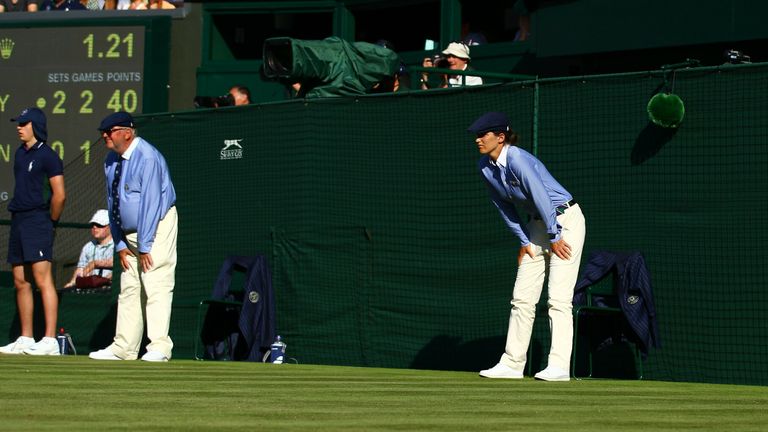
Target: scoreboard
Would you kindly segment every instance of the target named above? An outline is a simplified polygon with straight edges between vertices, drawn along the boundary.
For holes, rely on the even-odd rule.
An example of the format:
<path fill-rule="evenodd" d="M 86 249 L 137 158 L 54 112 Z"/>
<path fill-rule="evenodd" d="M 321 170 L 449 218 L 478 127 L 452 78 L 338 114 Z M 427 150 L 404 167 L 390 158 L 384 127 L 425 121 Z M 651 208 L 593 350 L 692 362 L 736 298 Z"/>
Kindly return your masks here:
<path fill-rule="evenodd" d="M 104 116 L 117 111 L 126 111 L 135 115 L 144 112 L 150 104 L 153 111 L 167 110 L 168 54 L 169 40 L 159 45 L 166 48 L 164 54 L 155 49 L 154 57 L 147 51 L 152 51 L 152 27 L 150 23 L 127 20 L 121 25 L 93 25 L 100 21 L 88 20 L 89 24 L 79 25 L 0 28 L 0 219 L 8 217 L 7 204 L 13 193 L 13 155 L 20 144 L 15 125 L 9 121 L 27 107 L 38 107 L 46 114 L 49 144 L 64 161 L 65 175 L 85 169 L 100 169 L 100 161 L 90 157 L 94 146 L 103 146 L 97 127 Z M 166 92 L 163 96 L 148 104 L 144 97 L 148 90 Z M 155 57 L 160 58 L 158 67 Z"/>

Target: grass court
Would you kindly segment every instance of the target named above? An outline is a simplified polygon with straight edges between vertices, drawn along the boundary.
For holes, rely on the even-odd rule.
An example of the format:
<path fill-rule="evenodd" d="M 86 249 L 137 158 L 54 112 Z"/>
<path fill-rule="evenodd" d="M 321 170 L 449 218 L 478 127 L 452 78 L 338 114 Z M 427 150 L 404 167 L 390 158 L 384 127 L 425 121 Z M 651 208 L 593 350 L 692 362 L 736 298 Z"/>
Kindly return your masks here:
<path fill-rule="evenodd" d="M 390 431 L 597 431 L 764 431 L 768 422 L 768 387 L 646 381 L 584 380 L 561 383 L 542 382 L 527 378 L 520 380 L 488 380 L 470 372 L 462 372 L 260 363 L 177 360 L 165 363 L 94 361 L 85 356 L 41 357 L 0 355 L 0 430 L 17 431 L 68 430 L 171 430 Z"/>

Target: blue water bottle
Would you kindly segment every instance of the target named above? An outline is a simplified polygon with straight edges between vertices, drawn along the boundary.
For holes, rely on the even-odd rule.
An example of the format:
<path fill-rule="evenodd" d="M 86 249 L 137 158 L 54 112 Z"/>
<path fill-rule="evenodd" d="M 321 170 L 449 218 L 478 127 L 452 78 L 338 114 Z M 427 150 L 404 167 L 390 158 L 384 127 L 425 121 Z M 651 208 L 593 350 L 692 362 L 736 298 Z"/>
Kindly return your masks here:
<path fill-rule="evenodd" d="M 69 355 L 69 347 L 67 334 L 65 334 L 64 328 L 60 328 L 59 334 L 57 336 L 57 340 L 59 347 L 59 351 L 61 355 Z"/>
<path fill-rule="evenodd" d="M 274 342 L 270 347 L 270 362 L 276 364 L 282 364 L 284 360 L 285 352 L 287 346 L 282 340 L 280 335 L 277 335 Z"/>

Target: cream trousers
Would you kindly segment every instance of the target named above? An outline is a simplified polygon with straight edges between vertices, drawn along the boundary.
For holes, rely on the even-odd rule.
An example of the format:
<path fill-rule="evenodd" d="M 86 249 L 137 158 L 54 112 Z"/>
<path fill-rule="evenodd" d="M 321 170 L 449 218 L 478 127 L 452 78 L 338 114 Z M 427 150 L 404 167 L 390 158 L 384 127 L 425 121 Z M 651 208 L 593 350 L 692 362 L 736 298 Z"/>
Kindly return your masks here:
<path fill-rule="evenodd" d="M 552 333 L 548 364 L 569 371 L 573 337 L 572 300 L 577 279 L 586 231 L 585 219 L 578 204 L 556 217 L 562 228 L 562 238 L 571 246 L 571 258 L 566 261 L 549 252 L 550 244 L 544 223 L 540 220 L 531 220 L 527 225 L 535 255 L 534 259 L 525 255 L 518 270 L 514 288 L 505 352 L 500 362 L 520 372 L 524 369 L 534 321 L 537 304 L 541 296 L 545 276 L 548 271 L 548 310 L 550 329 Z"/>
<path fill-rule="evenodd" d="M 118 300 L 116 331 L 114 341 L 108 348 L 117 356 L 126 360 L 137 360 L 144 329 L 144 317 L 146 316 L 147 335 L 150 341 L 146 351 L 158 351 L 170 359 L 173 346 L 169 331 L 173 293 L 175 282 L 175 270 L 177 259 L 177 242 L 178 220 L 176 208 L 172 207 L 159 223 L 151 251 L 154 267 L 147 272 L 142 272 L 138 263 L 137 233 L 126 235 L 128 246 L 136 256 L 127 255 L 131 268 L 122 272 L 120 281 L 121 289 Z"/>

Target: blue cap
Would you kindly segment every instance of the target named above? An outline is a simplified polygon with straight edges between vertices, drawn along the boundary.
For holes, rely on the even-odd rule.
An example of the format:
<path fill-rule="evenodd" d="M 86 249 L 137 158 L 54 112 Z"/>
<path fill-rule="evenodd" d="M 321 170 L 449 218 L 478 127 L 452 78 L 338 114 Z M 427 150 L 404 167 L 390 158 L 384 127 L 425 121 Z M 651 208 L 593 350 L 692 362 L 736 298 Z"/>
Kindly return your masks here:
<path fill-rule="evenodd" d="M 11 118 L 11 122 L 26 123 L 31 122 L 32 124 L 34 134 L 38 141 L 47 141 L 47 124 L 46 117 L 42 110 L 32 107 L 24 109 L 16 118 Z"/>
<path fill-rule="evenodd" d="M 509 120 L 505 114 L 501 112 L 489 112 L 484 114 L 476 120 L 468 127 L 468 131 L 478 135 L 487 133 L 488 132 L 509 132 L 510 130 Z"/>
<path fill-rule="evenodd" d="M 98 129 L 100 131 L 108 131 L 115 127 L 128 127 L 133 128 L 134 124 L 132 116 L 126 112 L 120 111 L 109 115 L 102 120 L 100 125 Z"/>

